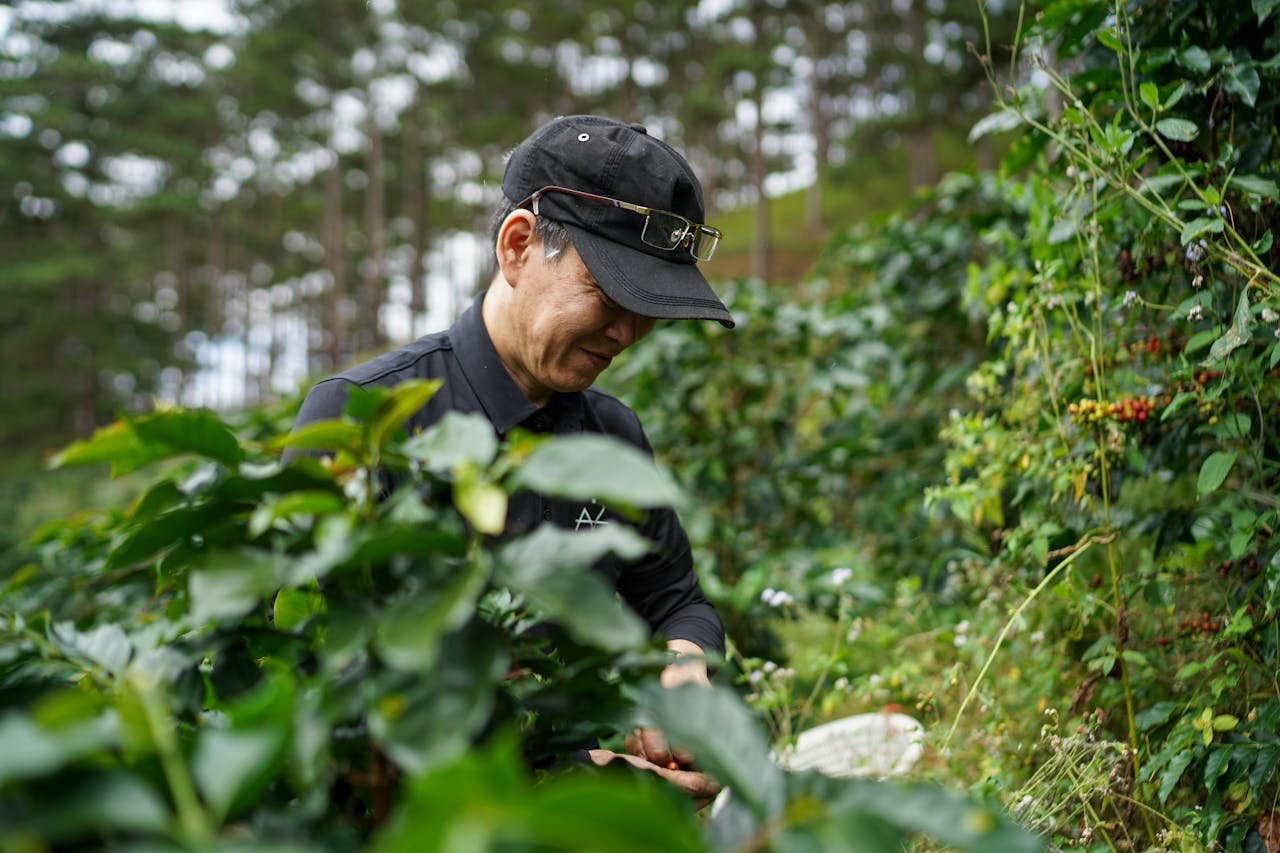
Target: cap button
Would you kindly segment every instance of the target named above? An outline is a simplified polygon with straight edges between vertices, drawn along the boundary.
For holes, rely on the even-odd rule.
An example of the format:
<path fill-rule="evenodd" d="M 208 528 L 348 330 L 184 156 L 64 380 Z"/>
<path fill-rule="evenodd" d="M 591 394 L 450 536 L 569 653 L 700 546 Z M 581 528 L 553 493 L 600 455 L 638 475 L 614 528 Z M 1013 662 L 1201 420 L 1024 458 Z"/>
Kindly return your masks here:
<path fill-rule="evenodd" d="M 629 125 L 629 128 L 638 133 L 647 135 L 647 129 L 644 125 L 637 123 L 633 123 Z"/>

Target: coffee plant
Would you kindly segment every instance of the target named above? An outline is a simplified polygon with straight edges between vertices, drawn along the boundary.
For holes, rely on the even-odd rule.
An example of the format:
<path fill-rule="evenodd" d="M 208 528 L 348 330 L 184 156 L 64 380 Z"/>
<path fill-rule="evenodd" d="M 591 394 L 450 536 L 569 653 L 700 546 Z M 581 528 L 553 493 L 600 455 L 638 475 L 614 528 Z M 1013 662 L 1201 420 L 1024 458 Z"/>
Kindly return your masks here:
<path fill-rule="evenodd" d="M 436 391 L 437 383 L 420 382 L 353 395 L 345 418 L 280 434 L 280 414 L 252 416 L 238 433 L 207 411 L 164 410 L 113 424 L 56 456 L 56 466 L 110 464 L 115 475 L 151 469 L 154 480 L 132 501 L 49 523 L 34 537 L 29 556 L 0 586 L 0 845 L 7 849 L 54 849 L 122 845 L 164 849 L 260 846 L 312 849 L 517 850 L 893 849 L 918 832 L 972 850 L 1035 850 L 1035 840 L 989 809 L 930 787 L 833 780 L 781 771 L 751 714 L 727 686 L 662 690 L 655 677 L 668 658 L 590 566 L 607 553 L 633 558 L 649 547 L 632 529 L 618 524 L 581 534 L 546 526 L 519 538 L 501 539 L 509 493 L 522 488 L 571 499 L 600 499 L 628 514 L 679 500 L 672 479 L 636 450 L 597 435 L 546 440 L 517 433 L 501 444 L 483 419 L 452 414 L 426 432 L 406 437 L 401 426 Z M 731 792 L 713 819 L 700 819 L 671 787 L 644 772 L 577 764 L 570 755 L 596 737 L 608 742 L 640 723 L 660 726 Z M 283 449 L 309 452 L 281 462 Z"/>
<path fill-rule="evenodd" d="M 999 88 L 1002 108 L 974 131 L 1023 128 L 1005 165 L 1011 209 L 1025 212 L 982 236 L 990 257 L 969 269 L 969 304 L 986 317 L 992 354 L 968 380 L 975 403 L 947 425 L 947 478 L 929 497 L 986 533 L 985 580 L 1019 591 L 1013 619 L 1033 624 L 1079 674 L 1072 707 L 1091 714 L 1080 732 L 1122 746 L 1109 786 L 1057 791 L 1058 803 L 1090 798 L 1097 807 L 1064 831 L 1073 841 L 1144 846 L 1182 837 L 1231 849 L 1270 843 L 1280 750 L 1280 693 L 1276 689 L 1280 563 L 1276 541 L 1280 455 L 1274 426 L 1280 357 L 1280 252 L 1273 242 L 1280 196 L 1275 131 L 1280 45 L 1273 2 L 1052 3 L 1027 22 L 1022 51 L 1049 87 Z M 1055 800 L 1041 788 L 1039 807 L 1053 810 Z M 1044 57 L 1048 44 L 1055 49 L 1057 68 Z M 984 664 L 999 654 L 1001 632 Z"/>
<path fill-rule="evenodd" d="M 726 586 L 708 585 L 736 615 L 745 689 L 779 732 L 851 711 L 904 708 L 931 724 L 935 740 L 921 774 L 967 778 L 1057 845 L 1120 849 L 1274 849 L 1280 841 L 1275 809 L 1280 761 L 1278 471 L 1274 412 L 1280 400 L 1280 248 L 1274 241 L 1280 202 L 1276 124 L 1280 5 L 1271 0 L 1101 3 L 1063 0 L 1025 11 L 1010 65 L 987 64 L 1000 107 L 973 131 L 1013 139 L 997 175 L 948 177 L 893 216 L 836 235 L 810 281 L 790 293 L 742 282 L 731 300 L 744 314 L 739 330 L 660 328 L 653 364 L 638 353 L 624 373 L 626 393 L 665 413 L 653 428 L 654 446 L 699 501 L 693 538 Z"/>

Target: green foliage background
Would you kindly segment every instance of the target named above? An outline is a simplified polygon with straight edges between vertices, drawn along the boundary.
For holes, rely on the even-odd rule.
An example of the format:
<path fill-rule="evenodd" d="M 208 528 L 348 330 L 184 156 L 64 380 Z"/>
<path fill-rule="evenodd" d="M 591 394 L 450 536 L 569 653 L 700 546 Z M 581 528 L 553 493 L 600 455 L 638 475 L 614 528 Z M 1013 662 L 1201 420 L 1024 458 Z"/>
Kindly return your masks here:
<path fill-rule="evenodd" d="M 934 808 L 935 789 L 896 791 L 774 773 L 765 753 L 810 724 L 850 713 L 902 708 L 926 722 L 929 748 L 913 776 L 968 791 L 1057 848 L 1262 851 L 1272 840 L 1280 746 L 1276 434 L 1280 320 L 1276 119 L 1280 48 L 1276 3 L 1058 1 L 1018 17 L 1015 55 L 984 54 L 997 109 L 973 128 L 974 139 L 999 134 L 1009 147 L 999 171 L 948 176 L 892 214 L 835 233 L 805 283 L 787 291 L 745 278 L 727 286 L 739 329 L 670 324 L 632 352 L 608 380 L 642 414 L 654 447 L 688 494 L 684 510 L 705 585 L 725 614 L 734 651 L 725 672 L 768 738 L 727 690 L 667 697 L 642 687 L 658 663 L 639 646 L 612 648 L 601 625 L 565 639 L 564 657 L 543 660 L 502 596 L 512 586 L 555 613 L 556 593 L 468 542 L 458 512 L 479 529 L 533 448 L 479 448 L 461 432 L 439 446 L 468 448 L 440 469 L 381 430 L 349 425 L 313 438 L 345 447 L 349 466 L 274 468 L 263 441 L 280 427 L 269 415 L 199 447 L 177 445 L 162 416 L 102 435 L 71 455 L 136 461 L 190 449 L 213 459 L 167 472 L 136 502 L 48 528 L 5 586 L 5 731 L 27 768 L 3 781 L 4 807 L 30 839 L 45 834 L 27 790 L 100 793 L 101 774 L 135 803 L 128 826 L 67 806 L 85 834 L 146 833 L 180 842 L 227 836 L 408 845 L 448 825 L 489 840 L 501 820 L 521 843 L 579 844 L 532 802 L 603 814 L 650 814 L 674 828 L 666 845 L 789 848 L 858 837 L 883 850 L 921 829 L 941 843 L 1003 850 L 1020 836 L 946 836 L 947 826 L 1010 831 L 959 800 Z M 728 755 L 695 724 L 683 735 L 746 797 L 745 809 L 701 828 L 659 790 L 630 777 L 602 787 L 559 778 L 531 788 L 515 755 L 624 729 L 637 696 L 670 726 L 696 719 L 734 720 Z M 404 499 L 374 506 L 361 485 L 371 464 L 401 461 L 452 485 L 453 505 Z M 468 715 L 442 746 L 415 708 L 441 708 L 421 692 L 445 681 L 459 708 L 491 702 L 489 718 Z M 286 571 L 298 559 L 339 577 L 341 606 L 365 609 L 344 623 L 331 600 Z M 156 693 L 136 680 L 178 639 L 186 673 Z M 489 661 L 448 654 L 465 631 L 505 637 Z M 415 584 L 414 571 L 438 573 L 458 610 Z M 504 680 L 497 662 L 527 664 L 534 682 Z M 646 838 L 644 822 L 618 824 L 617 843 Z M 432 632 L 425 642 L 397 643 L 396 625 Z M 237 555 L 231 563 L 195 562 L 198 548 Z M 575 715 L 540 697 L 576 696 Z M 198 769 L 213 760 L 240 760 L 228 773 Z M 397 544 L 379 551 L 363 525 Z M 342 676 L 376 686 L 342 692 Z M 275 776 L 262 768 L 288 751 Z"/>

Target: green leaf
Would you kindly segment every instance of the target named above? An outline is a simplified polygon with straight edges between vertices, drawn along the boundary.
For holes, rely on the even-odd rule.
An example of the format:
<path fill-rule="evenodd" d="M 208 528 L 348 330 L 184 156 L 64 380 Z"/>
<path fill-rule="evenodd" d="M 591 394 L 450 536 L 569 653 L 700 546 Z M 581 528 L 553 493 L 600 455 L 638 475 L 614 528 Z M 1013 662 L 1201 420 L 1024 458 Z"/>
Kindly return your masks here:
<path fill-rule="evenodd" d="M 382 402 L 370 424 L 370 446 L 381 449 L 409 419 L 424 407 L 443 385 L 443 380 L 433 379 L 431 380 L 409 380 L 396 385 Z"/>
<path fill-rule="evenodd" d="M 0 783 L 3 787 L 10 781 L 43 777 L 78 759 L 115 745 L 119 739 L 119 723 L 116 714 L 108 713 L 82 723 L 55 728 L 46 728 L 36 724 L 23 714 L 11 711 L 0 717 Z"/>
<path fill-rule="evenodd" d="M 904 849 L 904 835 L 923 835 L 948 849 L 1008 853 L 1037 853 L 1044 849 L 1039 838 L 987 806 L 933 785 L 859 779 L 829 779 L 815 773 L 789 774 L 787 797 L 790 807 L 805 803 L 821 804 L 814 821 L 806 821 L 804 826 L 825 842 L 817 849 L 858 851 L 862 853 Z M 861 831 L 862 827 L 877 825 L 894 830 L 896 841 L 883 836 L 868 844 L 869 838 L 847 833 Z M 851 843 L 855 838 L 863 844 Z"/>
<path fill-rule="evenodd" d="M 1256 68 L 1248 65 L 1242 65 L 1233 63 L 1226 68 L 1223 78 L 1224 88 L 1230 93 L 1234 95 L 1250 107 L 1254 107 L 1260 88 L 1260 76 Z"/>
<path fill-rule="evenodd" d="M 598 499 L 603 502 L 635 507 L 673 506 L 680 501 L 680 493 L 675 481 L 646 454 L 621 440 L 603 435 L 581 434 L 545 441 L 535 448 L 513 476 L 514 488 L 525 488 L 546 496 L 583 500 Z"/>
<path fill-rule="evenodd" d="M 532 533 L 504 544 L 497 551 L 498 581 L 521 594 L 546 617 L 564 626 L 578 641 L 609 651 L 617 651 L 637 647 L 648 638 L 648 628 L 632 611 L 623 608 L 612 588 L 588 567 L 611 552 L 624 560 L 637 558 L 649 552 L 652 545 L 626 526 L 613 524 L 576 533 L 545 524 Z"/>
<path fill-rule="evenodd" d="M 1206 359 L 1202 363 L 1206 365 L 1211 365 L 1223 360 L 1233 351 L 1249 341 L 1252 323 L 1252 314 L 1248 296 L 1248 289 L 1241 291 L 1232 325 L 1226 331 L 1212 346 Z"/>
<path fill-rule="evenodd" d="M 406 678 L 402 689 L 384 692 L 368 713 L 370 732 L 396 764 L 410 773 L 419 774 L 459 758 L 469 750 L 476 736 L 489 720 L 498 683 L 510 664 L 502 638 L 497 632 L 478 620 L 473 620 L 461 631 L 446 636 L 441 644 L 437 662 L 429 671 Z"/>
<path fill-rule="evenodd" d="M 1250 787 L 1254 790 L 1261 790 L 1272 778 L 1280 761 L 1280 750 L 1274 746 L 1258 750 L 1253 766 L 1249 771 L 1248 780 Z"/>
<path fill-rule="evenodd" d="M 1199 400 L 1196 392 L 1184 391 L 1175 396 L 1162 412 L 1160 418 L 1161 422 L 1165 421 L 1170 417 L 1189 403 Z"/>
<path fill-rule="evenodd" d="M 467 463 L 483 470 L 491 464 L 498 450 L 498 441 L 491 423 L 479 414 L 449 411 L 435 424 L 425 431 L 409 439 L 402 447 L 402 452 L 411 458 L 422 461 L 427 469 L 442 476 L 462 465 Z"/>
<path fill-rule="evenodd" d="M 1221 336 L 1223 327 L 1217 325 L 1217 327 L 1200 331 L 1190 337 L 1187 343 L 1184 347 L 1184 353 L 1189 355 L 1198 351 L 1208 346 L 1219 337 Z"/>
<path fill-rule="evenodd" d="M 973 142 L 992 133 L 1006 132 L 1017 128 L 1023 124 L 1022 120 L 1018 114 L 1012 110 L 1005 108 L 984 117 L 974 124 L 969 133 L 968 141 Z"/>
<path fill-rule="evenodd" d="M 362 428 L 359 424 L 344 420 L 335 419 L 308 423 L 288 434 L 275 438 L 269 443 L 273 449 L 288 449 L 329 452 L 334 454 L 344 452 L 359 457 L 362 434 Z"/>
<path fill-rule="evenodd" d="M 499 535 L 505 527 L 508 501 L 508 495 L 502 488 L 490 481 L 484 472 L 469 464 L 464 464 L 456 472 L 453 493 L 453 498 L 456 508 L 473 528 L 482 534 Z"/>
<path fill-rule="evenodd" d="M 1158 175 L 1153 175 L 1144 179 L 1139 186 L 1139 192 L 1150 192 L 1157 195 L 1164 190 L 1174 187 L 1180 186 L 1184 183 L 1185 179 L 1181 174 L 1160 174 Z"/>
<path fill-rule="evenodd" d="M 779 815 L 785 800 L 784 774 L 770 759 L 767 742 L 753 715 L 732 691 L 719 685 L 709 687 L 688 684 L 667 690 L 653 683 L 641 695 L 641 706 L 652 712 L 654 724 L 662 730 L 673 744 L 685 748 L 695 756 L 699 766 L 732 790 L 734 798 L 741 798 L 761 821 Z"/>
<path fill-rule="evenodd" d="M 1185 680 L 1205 670 L 1207 667 L 1205 663 L 1200 661 L 1191 661 L 1181 667 L 1175 675 L 1175 680 Z"/>
<path fill-rule="evenodd" d="M 130 420 L 123 420 L 97 430 L 90 439 L 74 443 L 52 458 L 51 467 L 109 462 L 115 477 L 155 462 L 181 455 L 194 454 L 210 458 L 230 468 L 236 467 L 244 458 L 244 453 L 233 433 L 213 413 L 203 410 L 167 410 Z"/>
<path fill-rule="evenodd" d="M 1163 110 L 1167 110 L 1171 109 L 1179 103 L 1189 88 L 1186 80 L 1180 80 L 1167 97 L 1162 106 Z"/>
<path fill-rule="evenodd" d="M 265 789 L 275 775 L 287 742 L 287 732 L 279 727 L 242 730 L 204 729 L 199 733 L 192 759 L 192 775 L 203 798 L 218 823 L 250 803 Z"/>
<path fill-rule="evenodd" d="M 1144 732 L 1163 724 L 1169 720 L 1178 707 L 1177 703 L 1170 701 L 1161 701 L 1135 714 L 1134 721 L 1137 729 Z"/>
<path fill-rule="evenodd" d="M 1237 453 L 1233 451 L 1219 451 L 1210 455 L 1203 464 L 1199 472 L 1197 488 L 1198 493 L 1202 496 L 1217 489 L 1224 482 L 1237 458 Z"/>
<path fill-rule="evenodd" d="M 191 617 L 198 624 L 239 618 L 250 611 L 279 586 L 284 575 L 284 568 L 279 555 L 257 549 L 244 548 L 233 551 L 213 553 L 203 558 L 190 573 L 188 584 Z"/>
<path fill-rule="evenodd" d="M 1162 804 L 1166 801 L 1191 761 L 1192 755 L 1188 750 L 1174 755 L 1170 760 L 1168 765 L 1160 776 L 1159 799 Z"/>
<path fill-rule="evenodd" d="M 88 838 L 101 838 L 115 832 L 136 833 L 171 834 L 174 827 L 171 814 L 165 800 L 149 785 L 135 774 L 111 770 L 83 770 L 59 781 L 52 799 L 43 801 L 32 828 L 47 841 L 59 842 L 84 841 Z"/>
<path fill-rule="evenodd" d="M 405 782 L 405 801 L 375 838 L 371 848 L 379 853 L 416 853 L 428 850 L 468 850 L 598 850 L 613 853 L 702 853 L 707 850 L 691 809 L 671 794 L 669 786 L 647 773 L 624 769 L 579 767 L 577 772 L 556 774 L 532 786 L 515 737 L 501 733 L 480 748 L 466 751 L 451 763 L 442 764 Z"/>
<path fill-rule="evenodd" d="M 147 447 L 163 451 L 163 458 L 189 453 L 212 459 L 234 469 L 244 460 L 245 454 L 234 434 L 214 413 L 206 410 L 168 410 L 132 420 L 133 431 Z"/>
<path fill-rule="evenodd" d="M 1198 135 L 1198 128 L 1193 122 L 1178 118 L 1166 118 L 1156 122 L 1155 128 L 1158 132 L 1167 138 L 1177 141 L 1191 141 Z"/>
<path fill-rule="evenodd" d="M 200 505 L 179 507 L 163 513 L 130 531 L 106 559 L 106 565 L 112 569 L 139 564 L 149 561 L 167 549 L 188 541 L 194 535 L 204 533 L 212 526 L 227 518 L 227 507 L 204 502 Z"/>
<path fill-rule="evenodd" d="M 488 580 L 488 569 L 484 560 L 476 559 L 452 573 L 447 582 L 437 587 L 429 587 L 410 598 L 396 602 L 378 618 L 375 640 L 378 655 L 390 668 L 411 672 L 426 671 L 434 664 L 442 637 L 464 625 L 474 612 L 476 601 Z"/>
<path fill-rule="evenodd" d="M 72 622 L 60 622 L 51 627 L 50 638 L 62 649 L 102 667 L 110 674 L 118 676 L 123 673 L 133 655 L 133 647 L 124 631 L 116 624 L 104 624 L 84 632 L 77 631 Z"/>
<path fill-rule="evenodd" d="M 1224 222 L 1220 217 L 1215 216 L 1211 217 L 1199 217 L 1186 223 L 1181 231 L 1181 243 L 1186 245 L 1200 235 L 1207 232 L 1220 233 L 1224 230 Z"/>
<path fill-rule="evenodd" d="M 1229 185 L 1236 187 L 1246 193 L 1265 198 L 1280 200 L 1280 190 L 1275 181 L 1254 175 L 1233 175 L 1229 181 Z"/>
<path fill-rule="evenodd" d="M 1237 717 L 1227 714 L 1220 714 L 1213 717 L 1212 724 L 1212 729 L 1217 732 L 1222 732 L 1234 730 L 1238 724 L 1239 721 Z"/>
<path fill-rule="evenodd" d="M 1194 46 L 1181 51 L 1178 57 L 1180 64 L 1192 70 L 1202 73 L 1207 73 L 1211 67 L 1211 60 L 1207 51 L 1203 47 Z"/>
<path fill-rule="evenodd" d="M 1096 30 L 1095 35 L 1099 43 L 1118 53 L 1123 53 L 1124 47 L 1122 42 L 1115 28 L 1107 28 Z"/>
<path fill-rule="evenodd" d="M 273 603 L 272 612 L 273 623 L 277 630 L 289 632 L 295 631 L 311 618 L 327 612 L 327 601 L 320 591 L 285 588 L 278 592 Z"/>
<path fill-rule="evenodd" d="M 333 492 L 320 490 L 301 490 L 270 499 L 259 505 L 251 515 L 249 523 L 249 536 L 256 539 L 269 529 L 276 520 L 301 515 L 329 515 L 341 511 L 345 505 L 342 496 Z"/>
<path fill-rule="evenodd" d="M 1161 108 L 1158 87 L 1153 82 L 1143 82 L 1139 88 L 1139 95 L 1141 100 L 1154 112 L 1159 112 Z"/>
<path fill-rule="evenodd" d="M 1210 751 L 1205 763 L 1204 774 L 1204 783 L 1207 790 L 1213 792 L 1218 779 L 1227 766 L 1233 750 L 1229 748 L 1220 747 Z"/>
<path fill-rule="evenodd" d="M 1280 0 L 1252 0 L 1252 7 L 1254 12 L 1258 18 L 1258 23 L 1262 24 L 1268 16 L 1280 6 Z"/>

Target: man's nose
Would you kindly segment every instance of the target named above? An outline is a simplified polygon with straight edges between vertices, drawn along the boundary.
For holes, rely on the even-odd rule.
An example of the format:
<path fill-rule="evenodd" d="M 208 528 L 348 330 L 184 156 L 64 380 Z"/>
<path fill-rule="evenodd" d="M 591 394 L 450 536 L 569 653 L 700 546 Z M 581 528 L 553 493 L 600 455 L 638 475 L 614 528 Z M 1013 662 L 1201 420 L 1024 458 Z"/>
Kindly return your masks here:
<path fill-rule="evenodd" d="M 624 308 L 619 308 L 614 311 L 609 323 L 606 328 L 606 335 L 623 349 L 627 348 L 637 341 L 641 335 L 640 329 L 642 320 L 638 315 Z"/>

